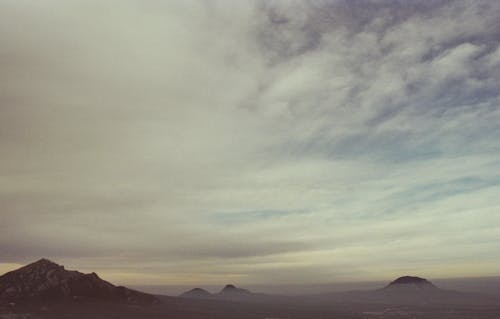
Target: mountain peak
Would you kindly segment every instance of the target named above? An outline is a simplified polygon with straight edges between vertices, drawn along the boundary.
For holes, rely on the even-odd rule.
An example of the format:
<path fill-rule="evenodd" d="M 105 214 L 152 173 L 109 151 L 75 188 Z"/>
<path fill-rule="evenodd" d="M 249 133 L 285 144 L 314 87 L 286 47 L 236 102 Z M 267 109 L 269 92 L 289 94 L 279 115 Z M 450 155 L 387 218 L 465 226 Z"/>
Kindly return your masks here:
<path fill-rule="evenodd" d="M 211 293 L 204 289 L 200 288 L 194 288 L 181 294 L 181 297 L 190 298 L 196 298 L 203 299 L 208 298 L 212 296 Z"/>
<path fill-rule="evenodd" d="M 46 258 L 42 258 L 34 262 L 0 276 L 0 295 L 5 294 L 5 287 L 10 286 L 9 295 L 15 295 L 23 291 L 28 291 L 35 286 L 42 290 L 56 285 L 63 280 L 67 280 L 76 276 L 78 272 L 65 270 L 63 266 L 56 263 Z M 35 294 L 35 292 L 31 290 L 31 294 Z M 15 289 L 18 293 L 13 293 Z"/>
<path fill-rule="evenodd" d="M 73 271 L 65 270 L 64 266 L 60 265 L 45 258 L 42 259 L 0 276 L 0 299 L 10 300 L 29 299 L 34 299 L 55 300 L 67 298 L 79 298 L 81 297 L 125 301 L 133 303 L 147 303 L 154 302 L 155 298 L 150 295 L 134 291 L 129 289 L 117 287 L 99 278 L 96 273 L 85 274 L 77 271 Z"/>
<path fill-rule="evenodd" d="M 200 288 L 194 288 L 189 291 L 196 292 L 208 292 L 204 289 Z"/>
<path fill-rule="evenodd" d="M 218 293 L 223 294 L 248 294 L 251 292 L 245 289 L 239 288 L 231 284 L 228 284 Z"/>
<path fill-rule="evenodd" d="M 56 263 L 47 258 L 43 257 L 42 258 L 34 262 L 33 264 L 39 263 L 48 264 L 56 264 Z"/>
<path fill-rule="evenodd" d="M 49 264 L 47 263 L 55 264 L 54 262 L 48 259 L 43 257 L 43 258 L 40 259 L 32 263 L 33 264 Z"/>
<path fill-rule="evenodd" d="M 391 282 L 386 288 L 407 288 L 409 287 L 421 289 L 422 288 L 436 288 L 436 286 L 426 279 L 420 277 L 414 276 L 402 276 Z"/>
<path fill-rule="evenodd" d="M 64 266 L 58 264 L 46 258 L 42 258 L 38 260 L 23 267 L 21 267 L 26 269 L 29 268 L 46 268 L 44 269 L 53 268 L 60 268 L 64 269 Z"/>

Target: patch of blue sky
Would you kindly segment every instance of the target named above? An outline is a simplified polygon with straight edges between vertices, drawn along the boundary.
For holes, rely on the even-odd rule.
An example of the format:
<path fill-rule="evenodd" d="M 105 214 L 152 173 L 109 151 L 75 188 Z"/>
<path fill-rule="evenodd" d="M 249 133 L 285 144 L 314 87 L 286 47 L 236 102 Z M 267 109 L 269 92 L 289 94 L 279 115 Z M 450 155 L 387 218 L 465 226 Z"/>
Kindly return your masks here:
<path fill-rule="evenodd" d="M 468 176 L 445 182 L 439 182 L 412 187 L 393 194 L 384 199 L 388 204 L 388 208 L 380 212 L 373 212 L 369 215 L 394 217 L 400 212 L 405 212 L 408 208 L 423 204 L 428 205 L 433 202 L 437 202 L 452 197 L 469 193 L 481 191 L 487 188 L 496 187 L 500 187 L 500 176 L 493 176 L 489 178 L 483 178 Z"/>
<path fill-rule="evenodd" d="M 412 133 L 406 133 L 393 134 L 389 133 L 379 134 L 370 134 L 365 132 L 362 134 L 357 134 L 351 135 L 330 143 L 326 142 L 316 144 L 326 157 L 342 159 L 357 158 L 366 158 L 375 161 L 385 163 L 392 163 L 416 161 L 434 158 L 440 156 L 441 152 L 436 144 L 431 141 L 424 138 L 420 139 Z"/>
<path fill-rule="evenodd" d="M 455 179 L 451 181 L 420 186 L 406 191 L 404 197 L 408 198 L 410 193 L 414 195 L 415 199 L 424 201 L 426 202 L 433 201 L 465 193 L 473 192 L 481 190 L 485 188 L 492 187 L 500 185 L 500 176 L 497 176 L 489 178 L 482 178 L 469 176 Z"/>

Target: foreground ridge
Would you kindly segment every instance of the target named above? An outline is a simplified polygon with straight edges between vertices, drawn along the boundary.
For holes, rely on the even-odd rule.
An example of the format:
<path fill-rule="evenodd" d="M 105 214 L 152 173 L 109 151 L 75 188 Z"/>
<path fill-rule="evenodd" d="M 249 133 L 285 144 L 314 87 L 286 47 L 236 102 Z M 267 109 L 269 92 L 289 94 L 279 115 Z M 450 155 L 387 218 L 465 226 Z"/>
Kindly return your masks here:
<path fill-rule="evenodd" d="M 42 259 L 0 276 L 0 300 L 10 301 L 31 300 L 50 300 L 54 301 L 68 299 L 76 300 L 83 299 L 94 299 L 143 304 L 154 303 L 157 299 L 151 295 L 133 290 L 123 287 L 114 285 L 102 279 L 95 273 L 86 274 L 76 271 L 66 270 L 63 266 L 43 257 Z"/>

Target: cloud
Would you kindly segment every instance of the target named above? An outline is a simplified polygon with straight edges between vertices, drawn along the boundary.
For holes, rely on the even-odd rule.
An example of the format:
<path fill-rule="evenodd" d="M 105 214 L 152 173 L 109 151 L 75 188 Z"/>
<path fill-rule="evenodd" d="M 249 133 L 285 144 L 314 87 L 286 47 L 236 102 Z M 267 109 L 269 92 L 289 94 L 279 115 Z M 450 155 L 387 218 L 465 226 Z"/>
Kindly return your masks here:
<path fill-rule="evenodd" d="M 442 269 L 459 264 L 452 274 L 493 275 L 497 247 L 493 245 L 498 228 L 498 189 L 500 53 L 500 6 L 492 1 L 403 3 L 395 1 L 232 2 L 67 2 L 6 1 L 0 4 L 0 67 L 0 178 L 0 255 L 2 262 L 21 263 L 44 256 L 90 270 L 99 270 L 118 281 L 181 283 L 189 277 L 211 284 L 233 277 L 248 284 L 274 280 L 286 284 L 354 279 L 371 280 L 422 268 L 434 277 L 451 275 Z"/>

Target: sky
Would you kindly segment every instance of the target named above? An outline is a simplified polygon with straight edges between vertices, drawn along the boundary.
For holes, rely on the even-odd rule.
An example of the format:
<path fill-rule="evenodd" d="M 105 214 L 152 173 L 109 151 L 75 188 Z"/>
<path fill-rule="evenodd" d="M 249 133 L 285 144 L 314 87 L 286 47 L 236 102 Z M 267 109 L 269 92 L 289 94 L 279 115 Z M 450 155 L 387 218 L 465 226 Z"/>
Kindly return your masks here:
<path fill-rule="evenodd" d="M 356 281 L 388 281 L 405 274 L 436 278 L 500 276 L 500 1 L 399 1 L 393 0 L 291 1 L 0 0 L 0 273 L 45 256 L 72 269 L 95 272 L 114 283 L 137 285 L 299 285 Z"/>

